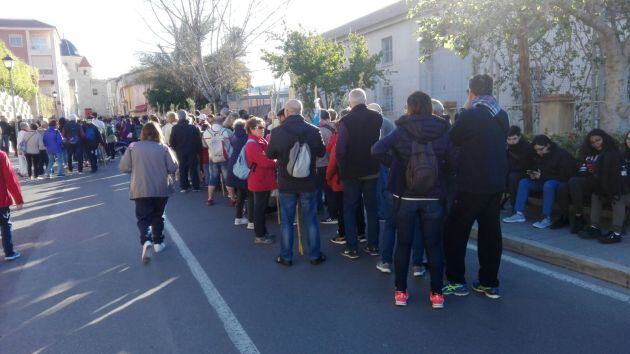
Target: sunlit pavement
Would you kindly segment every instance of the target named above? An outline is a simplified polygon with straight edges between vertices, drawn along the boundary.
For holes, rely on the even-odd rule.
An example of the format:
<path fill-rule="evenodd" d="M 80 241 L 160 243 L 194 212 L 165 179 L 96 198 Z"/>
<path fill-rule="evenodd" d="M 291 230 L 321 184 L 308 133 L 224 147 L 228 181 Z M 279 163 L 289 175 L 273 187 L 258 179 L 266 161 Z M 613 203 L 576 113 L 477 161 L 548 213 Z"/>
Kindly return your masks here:
<path fill-rule="evenodd" d="M 393 276 L 381 274 L 374 267 L 378 258 L 363 255 L 357 262 L 341 258 L 339 247 L 328 242 L 336 226 L 322 226 L 322 246 L 330 260 L 316 267 L 296 255 L 293 268 L 280 267 L 273 262 L 280 245 L 254 245 L 252 232 L 233 225 L 233 210 L 223 198 L 214 207 L 205 207 L 205 193 L 175 194 L 167 207 L 167 217 L 190 254 L 175 245 L 172 235 L 167 234 L 167 251 L 154 256 L 148 265 L 142 265 L 132 203 L 128 199 L 128 176 L 118 174 L 115 163 L 98 172 L 26 184 L 23 189 L 28 203 L 22 211 L 14 213 L 14 244 L 24 257 L 14 262 L 0 261 L 0 353 L 226 353 L 235 352 L 292 353 L 421 353 L 425 352 L 508 353 L 527 352 L 582 353 L 626 351 L 630 306 L 630 291 L 511 254 L 501 267 L 502 300 L 491 300 L 474 293 L 462 298 L 447 297 L 445 310 L 431 310 L 428 301 L 428 278 L 410 279 L 410 301 L 406 309 L 393 307 Z M 469 283 L 475 281 L 476 254 L 468 253 Z M 280 234 L 274 214 L 268 220 L 271 231 Z"/>

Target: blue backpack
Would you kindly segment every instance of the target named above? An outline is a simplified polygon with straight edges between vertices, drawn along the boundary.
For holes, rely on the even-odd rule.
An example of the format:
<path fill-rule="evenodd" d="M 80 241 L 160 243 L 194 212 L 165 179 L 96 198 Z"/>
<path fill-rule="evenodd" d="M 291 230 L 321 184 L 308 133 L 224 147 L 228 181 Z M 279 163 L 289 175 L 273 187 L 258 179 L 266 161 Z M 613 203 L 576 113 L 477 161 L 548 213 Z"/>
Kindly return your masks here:
<path fill-rule="evenodd" d="M 89 142 L 93 142 L 97 140 L 96 137 L 97 132 L 94 130 L 96 130 L 95 127 L 90 126 L 88 125 L 85 130 L 85 140 L 87 140 Z"/>
<path fill-rule="evenodd" d="M 242 180 L 247 180 L 248 177 L 251 171 L 250 167 L 247 164 L 245 150 L 246 145 L 251 142 L 257 142 L 253 139 L 248 139 L 246 143 L 241 150 L 237 159 L 233 167 L 233 172 L 236 177 Z"/>

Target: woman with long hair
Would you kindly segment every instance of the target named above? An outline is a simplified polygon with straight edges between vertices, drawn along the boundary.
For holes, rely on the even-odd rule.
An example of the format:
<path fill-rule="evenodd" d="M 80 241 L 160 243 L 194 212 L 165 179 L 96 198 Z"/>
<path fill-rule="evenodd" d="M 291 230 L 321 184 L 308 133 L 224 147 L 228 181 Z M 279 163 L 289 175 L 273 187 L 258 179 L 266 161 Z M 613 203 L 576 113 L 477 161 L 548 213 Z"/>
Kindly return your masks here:
<path fill-rule="evenodd" d="M 573 205 L 573 218 L 565 221 L 571 221 L 571 233 L 576 234 L 583 230 L 587 224 L 584 215 L 584 199 L 590 197 L 595 190 L 597 182 L 596 171 L 601 170 L 601 162 L 605 159 L 611 158 L 610 154 L 616 154 L 618 151 L 618 144 L 610 135 L 601 129 L 593 129 L 585 137 L 579 150 L 578 157 L 578 168 L 577 175 L 570 178 L 566 187 L 561 187 L 558 191 L 558 201 L 563 215 L 570 215 L 569 204 Z"/>
<path fill-rule="evenodd" d="M 621 242 L 626 212 L 626 208 L 630 203 L 630 178 L 628 175 L 630 168 L 630 132 L 627 132 L 624 138 L 621 151 L 619 152 L 611 148 L 604 153 L 598 166 L 594 173 L 595 181 L 594 191 L 591 197 L 591 225 L 579 233 L 580 238 L 593 239 L 597 239 L 602 243 L 614 243 Z M 604 203 L 611 203 L 613 214 L 611 230 L 605 234 L 601 231 L 601 216 Z M 612 143 L 608 142 L 609 146 L 613 146 L 614 142 Z M 602 143 L 608 138 L 603 138 Z"/>
<path fill-rule="evenodd" d="M 234 174 L 233 169 L 241 152 L 248 140 L 246 129 L 245 131 L 246 121 L 241 118 L 234 120 L 233 128 L 234 133 L 230 139 L 233 151 L 228 162 L 228 176 L 226 184 L 234 188 L 236 196 L 236 214 L 234 224 L 237 225 L 249 225 L 250 223 L 253 229 L 253 194 L 248 191 L 247 180 L 240 179 Z M 247 218 L 244 217 L 243 211 L 246 199 L 248 201 L 247 208 Z"/>
<path fill-rule="evenodd" d="M 131 173 L 131 181 L 129 189 L 130 199 L 135 202 L 137 223 L 140 234 L 140 242 L 142 246 L 141 260 L 146 264 L 150 259 L 152 248 L 157 254 L 165 249 L 163 233 L 164 227 L 164 211 L 169 197 L 173 192 L 173 183 L 170 175 L 175 173 L 178 167 L 178 162 L 173 152 L 165 143 L 160 127 L 155 122 L 149 122 L 143 126 L 138 142 L 129 145 L 119 165 L 121 173 Z"/>

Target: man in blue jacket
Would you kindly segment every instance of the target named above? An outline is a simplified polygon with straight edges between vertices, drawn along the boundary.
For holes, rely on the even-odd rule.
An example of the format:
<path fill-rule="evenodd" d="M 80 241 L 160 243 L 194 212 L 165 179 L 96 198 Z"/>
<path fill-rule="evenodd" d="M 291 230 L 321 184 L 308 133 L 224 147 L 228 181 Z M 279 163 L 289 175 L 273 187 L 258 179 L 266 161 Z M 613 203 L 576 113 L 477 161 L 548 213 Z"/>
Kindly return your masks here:
<path fill-rule="evenodd" d="M 478 225 L 478 252 L 480 265 L 478 282 L 474 283 L 473 289 L 493 299 L 500 297 L 498 275 L 502 250 L 502 235 L 500 225 L 500 203 L 508 171 L 507 150 L 506 141 L 509 123 L 507 114 L 492 95 L 493 81 L 491 77 L 485 74 L 472 77 L 469 82 L 468 100 L 449 134 L 452 144 L 460 149 L 457 170 L 457 190 L 455 200 L 446 222 L 444 245 L 446 261 L 446 277 L 449 283 L 444 287 L 444 295 L 454 294 L 460 296 L 468 295 L 468 289 L 465 278 L 465 256 L 470 232 L 475 221 Z"/>
<path fill-rule="evenodd" d="M 288 266 L 292 265 L 292 255 L 294 235 L 294 225 L 296 206 L 299 200 L 304 223 L 308 235 L 309 245 L 309 260 L 314 266 L 327 260 L 325 256 L 320 250 L 320 236 L 319 223 L 317 217 L 317 189 L 316 158 L 324 156 L 326 151 L 319 128 L 306 122 L 302 114 L 302 103 L 298 100 L 289 100 L 285 106 L 286 118 L 281 125 L 272 130 L 270 141 L 265 153 L 269 159 L 277 159 L 279 172 L 278 179 L 279 192 L 282 220 L 282 231 L 281 254 L 276 259 L 277 263 Z M 303 178 L 297 178 L 290 175 L 287 169 L 291 149 L 297 141 L 304 142 L 309 146 L 311 156 L 310 163 L 310 172 L 308 176 Z"/>

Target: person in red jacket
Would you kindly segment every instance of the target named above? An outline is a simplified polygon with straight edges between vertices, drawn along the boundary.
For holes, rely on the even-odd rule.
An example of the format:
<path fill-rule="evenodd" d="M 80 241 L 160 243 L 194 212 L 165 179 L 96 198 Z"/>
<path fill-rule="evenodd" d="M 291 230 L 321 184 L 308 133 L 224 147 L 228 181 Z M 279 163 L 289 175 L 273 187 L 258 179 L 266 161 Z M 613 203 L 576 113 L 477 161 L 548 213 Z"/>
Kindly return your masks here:
<path fill-rule="evenodd" d="M 250 173 L 247 180 L 248 186 L 248 190 L 254 194 L 254 221 L 255 243 L 260 244 L 270 244 L 274 242 L 274 236 L 268 234 L 266 226 L 265 215 L 265 211 L 269 201 L 270 195 L 272 190 L 277 189 L 276 174 L 276 161 L 269 159 L 264 152 L 268 145 L 268 141 L 263 138 L 265 126 L 264 122 L 261 118 L 253 117 L 247 120 L 246 129 L 248 136 L 248 140 L 245 146 L 245 153 L 247 164 L 250 168 Z"/>
<path fill-rule="evenodd" d="M 13 250 L 10 215 L 10 206 L 15 203 L 18 210 L 22 208 L 24 202 L 21 192 L 20 186 L 9 159 L 5 152 L 0 151 L 0 230 L 2 237 L 2 244 L 5 255 L 5 260 L 9 261 L 19 258 L 21 254 Z"/>
<path fill-rule="evenodd" d="M 326 181 L 333 192 L 334 198 L 335 198 L 339 209 L 338 226 L 337 235 L 331 239 L 331 242 L 337 244 L 344 245 L 346 244 L 345 233 L 345 222 L 343 214 L 343 185 L 340 178 L 336 157 L 336 147 L 338 134 L 335 134 L 327 144 L 326 149 L 330 157 L 329 164 L 326 169 Z M 361 242 L 366 242 L 367 240 L 365 236 L 365 221 L 361 212 L 364 208 L 362 198 L 361 199 L 358 206 L 357 218 L 356 219 L 357 224 L 358 240 Z"/>

